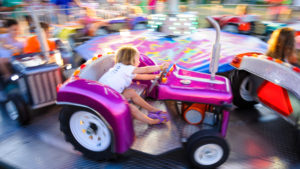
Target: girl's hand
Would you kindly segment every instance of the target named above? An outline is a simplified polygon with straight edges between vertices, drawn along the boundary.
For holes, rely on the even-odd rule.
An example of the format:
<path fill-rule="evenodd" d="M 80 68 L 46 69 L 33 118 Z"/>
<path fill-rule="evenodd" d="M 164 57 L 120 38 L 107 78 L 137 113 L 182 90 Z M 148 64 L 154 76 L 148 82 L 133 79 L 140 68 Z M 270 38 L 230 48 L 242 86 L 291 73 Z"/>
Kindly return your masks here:
<path fill-rule="evenodd" d="M 293 64 L 297 64 L 298 63 L 298 59 L 296 54 L 294 52 L 293 55 L 288 57 L 288 62 Z"/>
<path fill-rule="evenodd" d="M 162 63 L 164 64 L 160 65 L 161 71 L 165 70 L 165 69 L 169 68 L 169 65 L 171 64 L 167 63 Z"/>

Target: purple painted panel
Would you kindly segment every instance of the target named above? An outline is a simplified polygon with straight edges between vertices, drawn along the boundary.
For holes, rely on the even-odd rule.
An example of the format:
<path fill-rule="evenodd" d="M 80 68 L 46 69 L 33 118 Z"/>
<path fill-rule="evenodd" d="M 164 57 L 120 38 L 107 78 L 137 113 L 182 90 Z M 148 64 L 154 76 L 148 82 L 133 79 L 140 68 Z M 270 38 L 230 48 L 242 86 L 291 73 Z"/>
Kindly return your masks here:
<path fill-rule="evenodd" d="M 226 135 L 228 126 L 230 114 L 231 113 L 227 110 L 223 110 L 223 116 L 222 123 L 221 134 L 224 138 Z"/>
<path fill-rule="evenodd" d="M 156 65 L 156 64 L 152 59 L 145 55 L 141 54 L 140 55 L 140 62 L 139 67 L 150 66 Z M 151 86 L 152 82 L 149 80 L 138 80 L 137 79 L 138 83 L 146 85 L 149 87 Z M 156 95 L 153 94 L 157 92 L 152 92 L 152 96 L 151 94 L 150 97 L 155 98 L 156 98 Z M 154 72 L 154 74 L 158 74 L 160 72 Z M 156 89 L 153 90 L 156 91 Z"/>
<path fill-rule="evenodd" d="M 109 24 L 124 23 L 127 21 L 125 19 L 113 19 L 115 20 L 111 20 L 110 19 Z"/>
<path fill-rule="evenodd" d="M 182 69 L 176 67 L 174 71 L 170 73 L 167 77 L 167 82 L 159 85 L 158 99 L 163 100 L 177 100 L 191 102 L 195 102 L 211 104 L 219 105 L 226 104 L 230 104 L 232 100 L 232 95 L 229 80 L 224 77 L 220 76 L 216 76 L 216 81 L 210 81 L 210 75 L 208 74 L 190 71 Z M 184 84 L 180 82 L 185 79 L 190 79 L 190 84 Z"/>
<path fill-rule="evenodd" d="M 130 25 L 131 25 L 131 29 L 133 29 L 133 28 L 136 24 L 144 22 L 145 23 L 147 23 L 148 19 L 147 21 L 147 18 L 139 16 L 140 17 L 134 17 L 129 19 Z"/>
<path fill-rule="evenodd" d="M 87 106 L 95 110 L 105 118 L 112 128 L 115 139 L 115 149 L 117 153 L 122 153 L 128 150 L 132 144 L 134 140 L 134 133 L 131 114 L 129 108 L 128 103 L 119 93 L 114 90 L 95 81 L 91 81 L 82 79 L 79 79 L 68 83 L 63 85 L 60 89 L 57 96 L 57 102 L 69 102 L 74 104 L 78 104 Z"/>

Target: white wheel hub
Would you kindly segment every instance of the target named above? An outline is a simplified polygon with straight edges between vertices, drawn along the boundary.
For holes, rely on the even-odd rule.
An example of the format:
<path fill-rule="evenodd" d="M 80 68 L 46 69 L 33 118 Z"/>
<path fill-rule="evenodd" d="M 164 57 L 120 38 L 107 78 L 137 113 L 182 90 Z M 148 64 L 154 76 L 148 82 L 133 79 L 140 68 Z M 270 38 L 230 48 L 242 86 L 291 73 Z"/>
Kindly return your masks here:
<path fill-rule="evenodd" d="M 227 25 L 225 26 L 224 26 L 223 30 L 228 32 L 237 33 L 238 33 L 238 29 L 237 26 L 233 25 Z"/>
<path fill-rule="evenodd" d="M 85 111 L 79 111 L 74 113 L 70 119 L 69 123 L 71 131 L 73 135 L 77 141 L 79 143 L 84 147 L 92 151 L 102 151 L 106 150 L 111 143 L 111 135 L 109 130 L 105 123 L 97 116 L 89 112 Z"/>
<path fill-rule="evenodd" d="M 146 25 L 144 24 L 137 24 L 134 26 L 134 30 L 141 30 L 146 29 Z"/>
<path fill-rule="evenodd" d="M 254 101 L 254 100 L 251 94 L 251 83 L 249 75 L 248 77 L 245 77 L 242 82 L 240 88 L 240 94 L 243 99 L 250 102 L 250 101 Z"/>
<path fill-rule="evenodd" d="M 97 36 L 107 35 L 108 33 L 105 29 L 101 28 L 102 29 L 98 29 L 96 33 Z"/>
<path fill-rule="evenodd" d="M 194 156 L 194 158 L 196 162 L 202 165 L 212 165 L 220 161 L 224 154 L 222 147 L 216 144 L 206 144 L 201 146 L 195 151 Z"/>
<path fill-rule="evenodd" d="M 5 106 L 6 108 L 6 110 L 9 116 L 12 120 L 17 120 L 19 116 L 19 113 L 16 106 L 13 101 L 11 101 L 11 100 L 7 102 Z"/>

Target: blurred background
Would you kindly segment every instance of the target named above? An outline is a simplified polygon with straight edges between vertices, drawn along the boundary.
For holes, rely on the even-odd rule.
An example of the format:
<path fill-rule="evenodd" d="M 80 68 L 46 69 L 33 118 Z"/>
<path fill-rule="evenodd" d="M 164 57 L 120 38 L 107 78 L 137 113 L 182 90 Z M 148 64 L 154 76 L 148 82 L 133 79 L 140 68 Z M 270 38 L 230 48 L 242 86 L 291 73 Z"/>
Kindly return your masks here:
<path fill-rule="evenodd" d="M 66 145 L 62 134 L 59 130 L 58 113 L 61 107 L 55 106 L 57 86 L 78 70 L 85 67 L 80 67 L 83 63 L 99 54 L 100 42 L 104 42 L 102 48 L 109 47 L 114 48 L 123 42 L 115 40 L 120 37 L 125 39 L 124 44 L 146 39 L 161 41 L 165 41 L 166 37 L 162 38 L 160 32 L 170 34 L 172 38 L 182 35 L 195 33 L 199 29 L 212 27 L 204 18 L 209 15 L 218 22 L 224 34 L 225 54 L 222 61 L 225 70 L 237 52 L 253 52 L 267 53 L 269 39 L 274 31 L 286 27 L 293 28 L 293 35 L 287 39 L 294 42 L 292 46 L 297 56 L 293 56 L 292 61 L 285 58 L 280 59 L 299 67 L 300 31 L 300 0 L 179 0 L 176 9 L 170 9 L 170 0 L 0 0 L 0 139 L 1 159 L 12 164 L 26 168 L 34 167 L 47 168 L 55 159 L 59 161 L 53 164 L 53 168 L 84 168 L 88 165 L 92 168 L 99 167 L 100 163 L 83 159 L 70 145 Z M 294 146 L 294 128 L 286 124 L 282 119 L 272 122 L 260 123 L 256 116 L 252 118 L 253 114 L 259 114 L 256 109 L 242 110 L 234 109 L 230 124 L 229 141 L 234 151 L 223 168 L 287 168 L 293 166 L 299 167 L 299 159 Z M 143 169 L 144 161 L 151 167 L 172 168 L 180 167 L 186 169 L 186 161 L 180 161 L 184 155 L 178 156 L 176 150 L 169 158 L 168 154 L 153 158 L 147 161 L 148 157 L 135 152 L 131 153 L 134 158 L 115 163 L 101 163 L 101 167 L 107 167 L 115 168 L 117 164 L 126 163 L 129 167 L 136 165 Z M 187 27 L 179 33 L 170 29 L 161 30 L 162 21 L 166 15 L 171 15 L 174 11 L 191 17 Z M 211 51 L 202 48 L 211 48 L 205 46 L 198 50 L 197 43 L 194 51 L 190 51 L 191 56 L 199 54 L 194 60 L 202 60 L 195 63 L 197 70 L 208 73 L 208 65 Z M 183 51 L 190 42 L 175 49 Z M 39 114 L 37 119 L 30 118 L 29 114 Z M 203 29 L 202 35 L 207 31 L 210 37 L 210 29 Z M 155 31 L 159 34 L 150 34 L 145 30 Z M 164 54 L 168 57 L 170 50 L 166 49 Z M 138 31 L 130 31 L 130 30 L 144 30 L 140 35 Z M 32 121 L 28 127 L 22 127 L 30 121 Z M 158 159 L 163 159 L 160 164 L 155 163 Z M 163 50 L 156 52 L 162 55 Z M 147 38 L 137 38 L 141 35 Z M 204 50 L 205 56 L 200 56 Z M 181 63 L 187 65 L 184 59 Z M 245 49 L 241 49 L 244 43 Z M 107 52 L 104 48 L 101 52 Z M 247 116 L 241 116 L 244 112 Z M 299 72 L 299 68 L 294 69 Z M 34 163 L 30 160 L 34 158 Z M 265 112 L 269 112 L 261 108 Z"/>
<path fill-rule="evenodd" d="M 49 24 L 66 24 L 66 22 L 74 22 L 87 15 L 91 17 L 99 17 L 104 19 L 125 16 L 131 14 L 146 14 L 157 13 L 166 14 L 168 11 L 168 1 L 156 0 L 130 0 L 124 1 L 106 0 L 79 0 L 75 1 L 67 0 L 45 0 L 41 1 L 35 0 L 2 0 L 0 9 L 1 13 L 0 17 L 3 25 L 3 19 L 10 18 L 14 18 L 19 22 L 21 30 L 20 31 L 21 35 L 25 36 L 30 34 L 31 18 L 31 11 L 36 10 L 40 20 Z M 300 16 L 300 0 L 215 0 L 180 0 L 179 5 L 179 12 L 196 12 L 199 17 L 199 27 L 207 27 L 204 16 L 221 15 L 257 15 L 261 21 L 292 22 L 298 20 Z M 2 29 L 2 33 L 6 30 Z"/>

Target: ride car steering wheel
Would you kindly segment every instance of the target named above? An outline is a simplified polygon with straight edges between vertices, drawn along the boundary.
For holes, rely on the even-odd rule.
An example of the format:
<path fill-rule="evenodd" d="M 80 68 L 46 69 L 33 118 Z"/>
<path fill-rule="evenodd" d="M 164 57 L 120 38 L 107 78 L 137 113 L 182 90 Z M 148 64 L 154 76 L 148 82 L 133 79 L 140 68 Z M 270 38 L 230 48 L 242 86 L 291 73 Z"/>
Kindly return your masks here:
<path fill-rule="evenodd" d="M 154 79 L 148 91 L 148 93 L 151 93 L 154 87 L 157 85 L 159 80 L 161 81 L 163 77 L 164 79 L 164 75 L 165 76 L 167 72 L 165 68 L 160 75 L 160 77 L 155 79 L 155 81 Z"/>

